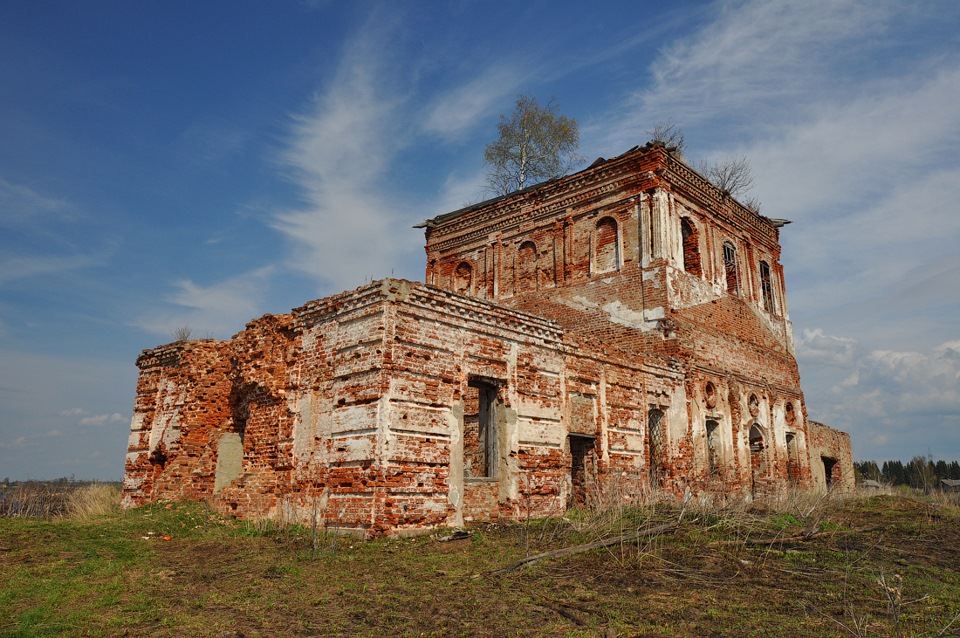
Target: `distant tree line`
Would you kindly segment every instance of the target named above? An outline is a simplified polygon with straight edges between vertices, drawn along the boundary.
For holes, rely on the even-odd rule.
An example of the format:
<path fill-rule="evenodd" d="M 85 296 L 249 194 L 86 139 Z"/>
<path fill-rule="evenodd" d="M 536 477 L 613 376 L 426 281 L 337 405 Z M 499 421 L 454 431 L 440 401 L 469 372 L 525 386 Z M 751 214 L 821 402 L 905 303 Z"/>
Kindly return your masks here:
<path fill-rule="evenodd" d="M 928 489 L 936 487 L 942 479 L 960 480 L 960 462 L 955 460 L 951 462 L 940 460 L 935 462 L 929 457 L 918 456 L 905 463 L 898 460 L 884 461 L 881 466 L 874 460 L 854 462 L 854 467 L 858 482 L 862 480 L 872 480 L 891 485 L 905 485 L 919 489 Z"/>

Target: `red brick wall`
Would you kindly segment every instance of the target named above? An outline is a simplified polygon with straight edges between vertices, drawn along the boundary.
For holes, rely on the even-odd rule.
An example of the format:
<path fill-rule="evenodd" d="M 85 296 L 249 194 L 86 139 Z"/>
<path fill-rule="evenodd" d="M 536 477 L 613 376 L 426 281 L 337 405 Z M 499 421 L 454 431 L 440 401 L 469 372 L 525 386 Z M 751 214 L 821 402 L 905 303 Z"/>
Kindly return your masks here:
<path fill-rule="evenodd" d="M 778 493 L 788 487 L 825 486 L 822 457 L 837 458 L 833 482 L 844 485 L 851 463 L 849 436 L 818 425 L 808 429 L 783 292 L 776 227 L 716 190 L 661 147 L 632 151 L 570 177 L 427 222 L 428 284 L 386 280 L 256 320 L 231 340 L 178 343 L 143 352 L 126 469 L 123 504 L 131 506 L 159 499 L 201 499 L 241 517 L 290 517 L 304 521 L 316 512 L 324 525 L 365 535 L 411 531 L 481 519 L 558 515 L 573 501 L 604 505 L 646 497 L 652 488 L 675 494 L 711 492 L 725 498 Z M 480 461 L 468 422 L 479 408 L 469 391 L 472 382 L 490 388 L 495 447 L 485 472 L 468 472 L 464 463 Z M 737 245 L 740 291 L 728 292 L 721 249 L 725 240 Z M 758 270 L 761 259 L 772 265 L 775 305 L 764 308 Z M 648 412 L 661 411 L 659 464 L 652 469 Z M 695 226 L 695 242 L 682 238 L 681 218 Z M 718 423 L 712 451 L 708 448 L 707 421 Z M 699 267 L 684 271 L 693 251 L 699 251 Z"/>

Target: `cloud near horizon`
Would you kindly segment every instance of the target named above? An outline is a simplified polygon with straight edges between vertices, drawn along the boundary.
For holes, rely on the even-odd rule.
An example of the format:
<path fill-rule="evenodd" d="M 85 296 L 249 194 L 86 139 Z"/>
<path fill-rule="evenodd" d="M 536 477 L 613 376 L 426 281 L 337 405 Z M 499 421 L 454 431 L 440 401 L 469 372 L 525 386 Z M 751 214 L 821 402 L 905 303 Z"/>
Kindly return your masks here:
<path fill-rule="evenodd" d="M 909 458 L 918 454 L 937 453 L 938 449 L 928 444 L 935 439 L 952 448 L 957 442 L 960 423 L 960 341 L 943 342 L 925 351 L 871 350 L 848 364 L 848 356 L 839 357 L 848 373 L 841 381 L 819 393 L 816 405 L 809 406 L 816 419 L 851 433 L 858 458 L 864 459 L 895 456 L 876 452 L 879 447 L 895 446 L 901 450 L 898 458 Z M 820 331 L 812 331 L 807 340 L 816 344 L 825 344 L 821 350 L 846 352 L 849 340 L 827 337 Z M 943 432 L 940 437 L 917 436 L 917 429 L 922 427 Z M 827 356 L 821 363 L 832 366 L 838 365 Z"/>
<path fill-rule="evenodd" d="M 179 280 L 173 284 L 178 290 L 167 295 L 165 305 L 142 314 L 133 322 L 135 326 L 153 334 L 162 335 L 172 338 L 179 328 L 190 328 L 194 338 L 203 338 L 209 335 L 227 337 L 243 329 L 244 325 L 258 315 L 270 282 L 276 271 L 275 266 L 265 266 L 249 272 L 208 285 L 201 285 L 189 280 Z"/>
<path fill-rule="evenodd" d="M 127 421 L 128 419 L 119 413 L 115 412 L 113 413 L 92 415 L 81 418 L 78 425 L 87 426 L 102 426 L 108 423 L 122 423 Z"/>

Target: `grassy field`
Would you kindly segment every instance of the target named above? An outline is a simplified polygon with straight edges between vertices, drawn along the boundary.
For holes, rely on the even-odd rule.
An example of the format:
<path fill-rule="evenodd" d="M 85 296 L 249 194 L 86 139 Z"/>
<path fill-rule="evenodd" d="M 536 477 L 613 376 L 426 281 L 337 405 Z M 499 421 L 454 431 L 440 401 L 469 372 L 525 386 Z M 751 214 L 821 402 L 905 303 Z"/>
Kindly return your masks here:
<path fill-rule="evenodd" d="M 310 529 L 226 520 L 195 504 L 159 505 L 128 512 L 76 507 L 72 515 L 50 518 L 0 518 L 0 636 L 650 636 L 960 636 L 960 507 L 951 502 L 921 501 L 897 495 L 818 501 L 800 498 L 774 508 L 696 510 L 672 505 L 654 505 L 519 524 L 474 526 L 468 537 L 442 542 L 435 537 L 365 541 L 319 536 L 314 550 Z M 546 558 L 516 569 L 502 570 L 525 557 L 603 539 L 611 539 L 607 547 Z M 618 537 L 656 527 L 663 530 L 623 542 Z"/>

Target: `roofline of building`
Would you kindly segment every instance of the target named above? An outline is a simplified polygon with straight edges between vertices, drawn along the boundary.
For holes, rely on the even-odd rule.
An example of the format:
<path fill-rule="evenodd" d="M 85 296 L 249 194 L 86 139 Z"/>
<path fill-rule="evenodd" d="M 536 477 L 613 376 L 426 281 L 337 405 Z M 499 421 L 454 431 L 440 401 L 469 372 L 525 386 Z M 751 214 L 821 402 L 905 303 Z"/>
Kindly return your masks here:
<path fill-rule="evenodd" d="M 571 174 L 554 178 L 502 195 L 446 213 L 433 217 L 413 226 L 413 228 L 434 228 L 456 219 L 473 211 L 495 205 L 501 202 L 520 197 L 528 193 L 541 189 L 546 186 L 557 184 L 574 179 L 581 175 L 597 170 L 606 165 L 632 156 L 649 152 L 656 148 L 663 148 L 670 159 L 681 164 L 685 168 L 693 172 L 720 193 L 735 200 L 728 192 L 722 191 L 696 170 L 685 162 L 675 153 L 677 147 L 667 147 L 661 142 L 651 141 L 642 146 L 635 146 L 612 158 L 599 157 L 587 167 Z M 768 218 L 737 202 L 742 208 L 752 213 L 758 218 L 779 229 L 792 221 L 786 219 Z"/>

